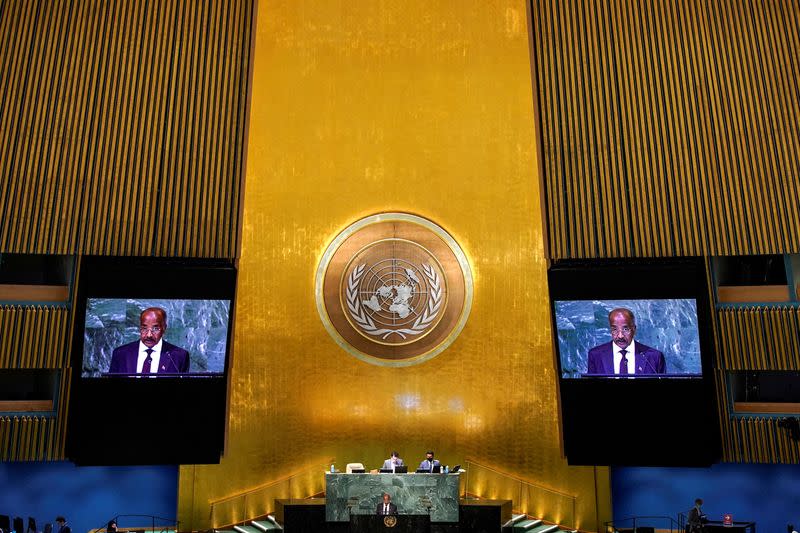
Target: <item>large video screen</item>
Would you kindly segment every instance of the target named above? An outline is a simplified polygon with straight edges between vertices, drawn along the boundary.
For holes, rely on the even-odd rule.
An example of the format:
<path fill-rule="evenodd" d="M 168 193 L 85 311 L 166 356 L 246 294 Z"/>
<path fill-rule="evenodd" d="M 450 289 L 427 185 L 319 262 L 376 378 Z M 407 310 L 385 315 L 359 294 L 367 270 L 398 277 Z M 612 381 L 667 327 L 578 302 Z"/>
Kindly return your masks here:
<path fill-rule="evenodd" d="M 702 373 L 697 304 L 695 298 L 675 298 L 671 299 L 587 300 L 554 300 L 555 319 L 562 378 L 570 379 L 585 378 L 664 378 L 668 377 L 683 378 L 700 377 Z"/>
<path fill-rule="evenodd" d="M 707 466 L 718 459 L 720 450 L 714 367 L 715 358 L 706 259 L 701 257 L 684 258 L 646 258 L 594 259 L 554 261 L 548 269 L 552 327 L 559 392 L 564 453 L 571 465 Z M 675 446 L 676 438 L 689 438 L 692 446 Z"/>
<path fill-rule="evenodd" d="M 82 377 L 136 377 L 144 375 L 151 377 L 204 377 L 224 375 L 230 313 L 230 300 L 111 298 L 88 298 L 86 304 L 83 351 Z"/>
<path fill-rule="evenodd" d="M 77 370 L 72 373 L 65 453 L 70 460 L 79 465 L 154 464 L 201 464 L 218 462 L 224 449 L 230 361 L 232 356 L 232 338 L 235 325 L 236 267 L 233 261 L 220 259 L 82 256 L 79 263 L 72 335 L 71 367 Z"/>

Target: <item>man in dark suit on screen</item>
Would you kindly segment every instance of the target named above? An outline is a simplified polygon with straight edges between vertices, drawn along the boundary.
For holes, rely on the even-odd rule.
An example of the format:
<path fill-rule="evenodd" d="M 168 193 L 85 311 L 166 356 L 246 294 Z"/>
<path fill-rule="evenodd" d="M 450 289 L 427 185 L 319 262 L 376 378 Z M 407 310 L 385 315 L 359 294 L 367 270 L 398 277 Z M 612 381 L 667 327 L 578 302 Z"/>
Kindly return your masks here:
<path fill-rule="evenodd" d="M 189 371 L 189 352 L 162 339 L 167 329 L 167 315 L 165 310 L 157 307 L 146 308 L 141 314 L 139 330 L 140 339 L 117 348 L 113 351 L 109 373 L 130 374 L 166 374 L 185 373 Z"/>
<path fill-rule="evenodd" d="M 666 363 L 663 353 L 634 340 L 636 330 L 635 317 L 631 310 L 624 308 L 615 308 L 608 315 L 612 341 L 589 349 L 588 358 L 588 374 L 612 375 L 661 374 L 666 373 Z"/>

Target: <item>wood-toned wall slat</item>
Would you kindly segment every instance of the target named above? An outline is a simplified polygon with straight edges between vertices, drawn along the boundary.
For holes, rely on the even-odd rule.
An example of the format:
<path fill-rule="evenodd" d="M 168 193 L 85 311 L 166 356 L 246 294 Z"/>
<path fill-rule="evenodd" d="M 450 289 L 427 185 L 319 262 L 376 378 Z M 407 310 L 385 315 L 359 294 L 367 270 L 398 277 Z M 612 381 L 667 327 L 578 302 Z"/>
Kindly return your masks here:
<path fill-rule="evenodd" d="M 723 441 L 723 460 L 731 462 L 797 464 L 800 460 L 800 451 L 796 442 L 792 440 L 786 430 L 779 427 L 775 418 L 764 418 L 756 416 L 730 418 L 723 429 L 724 434 L 727 430 L 732 437 Z"/>
<path fill-rule="evenodd" d="M 704 1 L 606 0 L 598 2 L 532 0 L 538 99 L 550 259 L 690 255 L 800 253 L 800 132 L 795 123 L 800 109 L 799 4 L 793 0 Z"/>
<path fill-rule="evenodd" d="M 718 356 L 723 367 L 728 370 L 800 370 L 800 308 L 792 307 L 736 307 L 717 310 L 720 340 L 718 344 Z"/>
<path fill-rule="evenodd" d="M 63 452 L 59 455 L 49 454 L 49 449 L 56 443 L 57 435 L 52 429 L 53 418 L 45 416 L 0 416 L 0 460 L 8 462 L 13 461 L 46 461 L 63 459 Z"/>
<path fill-rule="evenodd" d="M 174 2 L 34 0 L 7 3 L 0 17 L 0 119 L 0 221 L 0 253 L 32 253 L 142 255 L 233 258 L 237 252 L 254 0 L 196 2 L 189 0 Z"/>
<path fill-rule="evenodd" d="M 50 306 L 20 306 L 2 305 L 0 309 L 0 325 L 4 333 L 0 338 L 0 368 L 61 368 L 68 363 L 67 333 L 69 322 L 69 311 L 66 307 Z"/>

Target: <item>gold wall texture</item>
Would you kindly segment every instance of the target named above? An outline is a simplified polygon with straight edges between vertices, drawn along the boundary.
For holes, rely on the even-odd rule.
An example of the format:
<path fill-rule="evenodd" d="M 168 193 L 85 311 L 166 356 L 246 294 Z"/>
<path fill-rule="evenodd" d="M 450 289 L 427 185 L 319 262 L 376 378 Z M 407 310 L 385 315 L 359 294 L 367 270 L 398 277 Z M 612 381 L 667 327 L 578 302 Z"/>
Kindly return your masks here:
<path fill-rule="evenodd" d="M 608 469 L 567 466 L 560 449 L 556 380 L 548 305 L 530 53 L 528 6 L 524 0 L 488 0 L 476 2 L 413 0 L 407 2 L 264 0 L 258 6 L 246 179 L 227 448 L 221 464 L 180 467 L 179 518 L 186 529 L 203 529 L 240 520 L 272 508 L 272 502 L 248 500 L 212 514 L 209 503 L 245 492 L 275 495 L 265 488 L 298 474 L 282 495 L 305 496 L 322 490 L 322 467 L 332 457 L 340 469 L 353 460 L 374 468 L 395 448 L 413 466 L 430 447 L 445 464 L 474 462 L 557 491 L 522 509 L 590 531 L 610 517 Z M 362 362 L 340 349 L 324 329 L 314 306 L 314 273 L 321 255 L 336 234 L 358 218 L 384 211 L 410 212 L 430 219 L 449 231 L 465 251 L 473 270 L 475 286 L 471 317 L 451 348 L 426 363 L 404 368 L 389 368 Z M 516 482 L 492 472 L 494 483 L 469 482 L 486 496 L 507 496 Z M 575 496 L 574 520 L 563 501 Z"/>

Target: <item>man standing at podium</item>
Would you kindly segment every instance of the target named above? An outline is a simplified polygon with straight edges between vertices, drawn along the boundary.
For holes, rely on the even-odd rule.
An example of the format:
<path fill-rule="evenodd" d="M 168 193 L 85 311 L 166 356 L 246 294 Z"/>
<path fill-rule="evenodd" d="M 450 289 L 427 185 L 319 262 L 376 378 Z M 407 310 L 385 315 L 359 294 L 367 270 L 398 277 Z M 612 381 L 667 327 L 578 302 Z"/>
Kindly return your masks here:
<path fill-rule="evenodd" d="M 426 459 L 419 464 L 419 470 L 424 470 L 432 473 L 435 467 L 440 467 L 440 462 L 434 459 L 434 451 L 428 451 L 426 455 Z"/>
<path fill-rule="evenodd" d="M 382 468 L 382 470 L 387 470 L 391 469 L 394 473 L 396 467 L 405 465 L 403 461 L 399 456 L 398 451 L 393 451 L 390 458 L 384 461 Z"/>
<path fill-rule="evenodd" d="M 116 348 L 112 353 L 109 373 L 113 374 L 117 373 L 126 374 L 185 373 L 189 371 L 190 359 L 187 351 L 162 339 L 167 330 L 167 314 L 164 309 L 157 307 L 150 307 L 141 312 L 139 331 L 140 339 Z"/>
<path fill-rule="evenodd" d="M 636 325 L 634 314 L 629 308 L 614 308 L 608 315 L 609 327 L 612 340 L 604 344 L 591 348 L 588 353 L 588 363 L 587 374 L 613 375 L 660 374 L 666 373 L 666 362 L 662 352 L 634 340 Z"/>
<path fill-rule="evenodd" d="M 376 514 L 379 515 L 397 515 L 397 509 L 395 504 L 391 503 L 391 496 L 387 493 L 383 493 L 383 501 L 377 505 Z"/>

